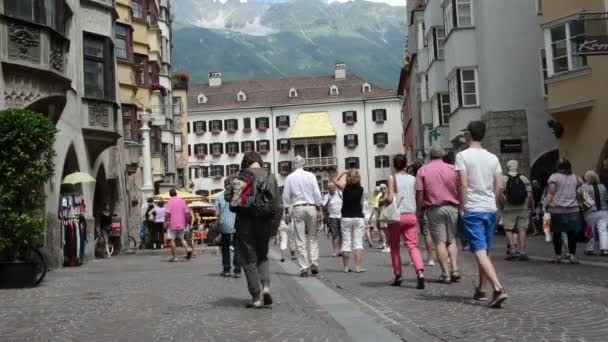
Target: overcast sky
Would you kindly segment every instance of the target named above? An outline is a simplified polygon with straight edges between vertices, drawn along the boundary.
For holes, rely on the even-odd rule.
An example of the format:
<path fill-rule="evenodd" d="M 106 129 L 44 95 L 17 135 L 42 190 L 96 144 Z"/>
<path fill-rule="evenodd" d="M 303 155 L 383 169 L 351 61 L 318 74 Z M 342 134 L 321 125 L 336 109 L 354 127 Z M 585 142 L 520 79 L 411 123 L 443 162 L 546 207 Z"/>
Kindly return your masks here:
<path fill-rule="evenodd" d="M 377 2 L 381 2 L 389 4 L 395 6 L 405 6 L 406 4 L 406 0 L 366 0 L 368 1 Z M 332 2 L 337 1 L 342 2 L 351 1 L 349 0 L 330 0 L 330 2 Z"/>

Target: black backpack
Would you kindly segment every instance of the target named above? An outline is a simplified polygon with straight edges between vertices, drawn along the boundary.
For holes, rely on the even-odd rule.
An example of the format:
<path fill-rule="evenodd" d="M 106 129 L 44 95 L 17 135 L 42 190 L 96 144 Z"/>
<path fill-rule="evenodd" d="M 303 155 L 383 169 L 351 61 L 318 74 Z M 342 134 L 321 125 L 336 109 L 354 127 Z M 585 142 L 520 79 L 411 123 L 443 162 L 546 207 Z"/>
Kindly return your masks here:
<path fill-rule="evenodd" d="M 521 205 L 525 203 L 528 196 L 528 192 L 525 184 L 521 178 L 522 177 L 518 174 L 515 176 L 507 175 L 508 178 L 506 186 L 506 199 L 509 204 L 516 205 Z"/>
<path fill-rule="evenodd" d="M 256 217 L 267 218 L 272 217 L 275 212 L 274 198 L 271 192 L 268 188 L 268 181 L 270 173 L 267 174 L 266 179 L 263 185 L 258 182 L 255 174 L 250 169 L 241 169 L 237 176 L 231 178 L 225 193 L 225 198 L 229 205 L 229 210 L 237 214 Z"/>

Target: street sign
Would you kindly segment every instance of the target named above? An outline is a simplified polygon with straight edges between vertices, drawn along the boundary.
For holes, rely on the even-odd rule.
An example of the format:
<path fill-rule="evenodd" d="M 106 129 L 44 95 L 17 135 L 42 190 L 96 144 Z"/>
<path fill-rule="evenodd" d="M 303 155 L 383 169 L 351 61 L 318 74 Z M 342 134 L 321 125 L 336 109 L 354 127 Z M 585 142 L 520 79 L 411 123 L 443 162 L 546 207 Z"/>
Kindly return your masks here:
<path fill-rule="evenodd" d="M 501 153 L 522 153 L 523 149 L 522 139 L 506 139 L 504 140 L 500 140 L 500 145 Z"/>
<path fill-rule="evenodd" d="M 602 36 L 586 36 L 584 42 L 579 45 L 578 50 L 578 55 L 584 56 L 587 55 L 608 55 L 608 36 Z"/>

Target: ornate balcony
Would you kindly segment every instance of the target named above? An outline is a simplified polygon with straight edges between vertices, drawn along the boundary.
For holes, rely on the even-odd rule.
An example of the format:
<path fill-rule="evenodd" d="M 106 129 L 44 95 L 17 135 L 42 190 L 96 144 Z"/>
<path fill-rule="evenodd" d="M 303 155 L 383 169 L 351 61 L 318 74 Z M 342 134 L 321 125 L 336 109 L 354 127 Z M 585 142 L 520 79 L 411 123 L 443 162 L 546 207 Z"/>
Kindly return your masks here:
<path fill-rule="evenodd" d="M 337 158 L 335 157 L 321 157 L 317 158 L 306 158 L 305 161 L 305 168 L 333 168 L 337 167 Z"/>

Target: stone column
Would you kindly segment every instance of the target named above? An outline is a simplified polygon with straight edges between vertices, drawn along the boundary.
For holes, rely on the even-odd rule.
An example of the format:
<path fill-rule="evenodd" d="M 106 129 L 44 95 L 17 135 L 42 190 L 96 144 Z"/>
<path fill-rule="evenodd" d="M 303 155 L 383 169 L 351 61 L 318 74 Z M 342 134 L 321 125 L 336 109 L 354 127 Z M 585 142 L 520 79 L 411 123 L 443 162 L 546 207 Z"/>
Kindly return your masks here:
<path fill-rule="evenodd" d="M 142 152 L 143 158 L 143 184 L 141 188 L 142 196 L 142 203 L 146 203 L 147 199 L 148 198 L 154 195 L 154 187 L 152 181 L 152 167 L 151 156 L 150 133 L 150 128 L 149 124 L 151 119 L 151 115 L 147 109 L 143 109 L 143 110 L 139 112 L 139 118 L 142 124 L 141 131 L 142 132 L 143 148 Z"/>

